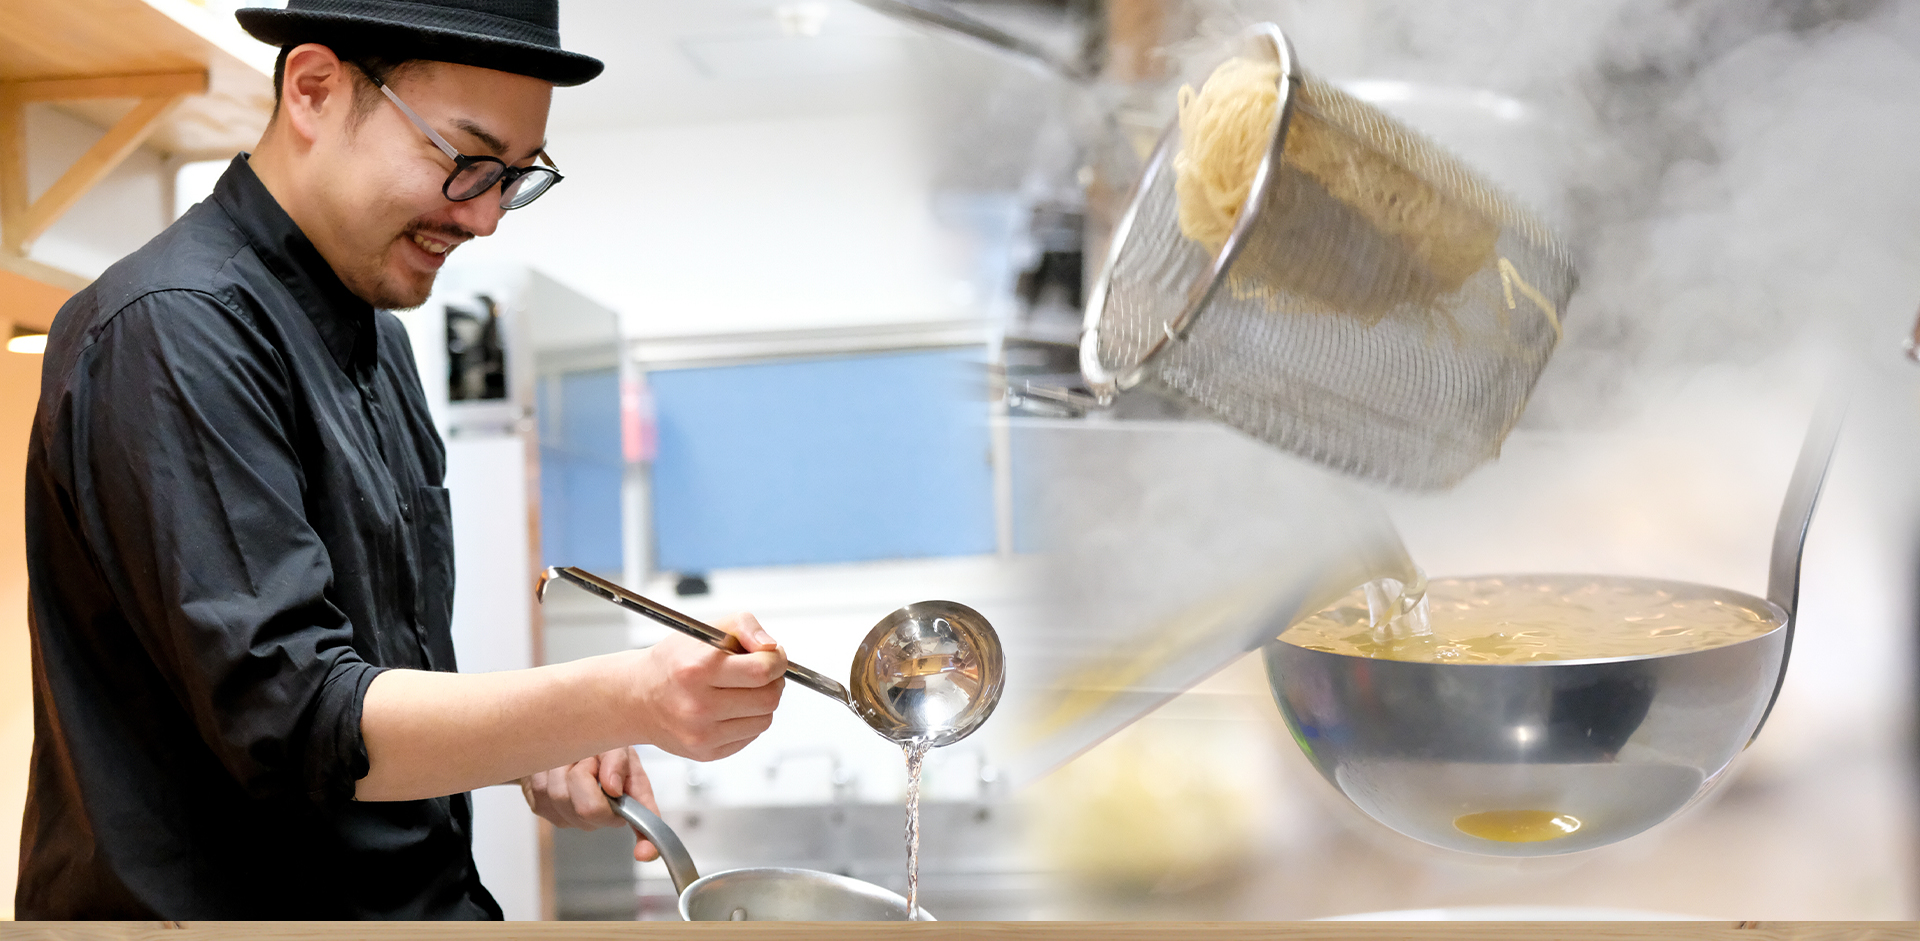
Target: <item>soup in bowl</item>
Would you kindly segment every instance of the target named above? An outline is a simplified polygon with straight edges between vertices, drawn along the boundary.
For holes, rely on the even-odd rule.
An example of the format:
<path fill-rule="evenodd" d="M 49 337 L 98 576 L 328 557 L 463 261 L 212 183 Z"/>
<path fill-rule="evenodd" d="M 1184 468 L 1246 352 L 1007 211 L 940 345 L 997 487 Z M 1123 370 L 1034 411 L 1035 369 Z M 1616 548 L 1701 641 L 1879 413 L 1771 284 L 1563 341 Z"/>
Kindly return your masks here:
<path fill-rule="evenodd" d="M 1731 590 L 1683 582 L 1611 576 L 1531 574 L 1435 579 L 1426 588 L 1431 632 L 1391 638 L 1373 628 L 1364 591 L 1296 624 L 1263 648 L 1270 685 L 1291 733 L 1322 775 L 1371 817 L 1404 834 L 1449 849 L 1494 856 L 1542 856 L 1590 849 L 1638 834 L 1679 812 L 1713 787 L 1765 718 L 1784 666 L 1789 631 L 1787 614 L 1768 601 Z"/>

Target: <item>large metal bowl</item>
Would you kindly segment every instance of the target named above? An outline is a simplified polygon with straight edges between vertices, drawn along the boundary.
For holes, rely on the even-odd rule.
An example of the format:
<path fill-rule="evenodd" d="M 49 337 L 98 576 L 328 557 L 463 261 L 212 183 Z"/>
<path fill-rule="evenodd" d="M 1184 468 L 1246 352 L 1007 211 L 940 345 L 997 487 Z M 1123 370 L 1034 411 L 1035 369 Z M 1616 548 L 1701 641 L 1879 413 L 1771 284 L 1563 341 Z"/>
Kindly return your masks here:
<path fill-rule="evenodd" d="M 795 868 L 749 868 L 704 875 L 686 887 L 679 898 L 679 912 L 686 921 L 907 921 L 907 899 L 879 886 L 838 874 Z M 922 907 L 917 920 L 934 921 Z"/>
<path fill-rule="evenodd" d="M 685 845 L 661 817 L 630 796 L 608 797 L 611 808 L 641 836 L 655 844 L 677 892 L 679 913 L 687 921 L 805 921 L 908 920 L 909 900 L 882 887 L 843 875 L 797 868 L 756 868 L 738 869 L 701 876 Z M 935 921 L 923 908 L 916 908 L 914 920 Z"/>
<path fill-rule="evenodd" d="M 1436 846 L 1483 855 L 1521 857 L 1563 854 L 1595 848 L 1642 832 L 1677 813 L 1708 791 L 1758 730 L 1778 685 L 1790 636 L 1787 614 L 1769 601 L 1721 588 L 1647 579 L 1608 580 L 1703 594 L 1746 608 L 1779 612 L 1779 627 L 1755 638 L 1714 648 L 1660 656 L 1507 664 L 1402 662 L 1318 651 L 1275 640 L 1263 648 L 1270 686 L 1293 737 L 1325 778 L 1370 816 L 1395 830 Z M 1578 818 L 1579 829 L 1553 839 L 1515 843 L 1470 835 L 1455 824 L 1464 815 L 1502 811 L 1550 812 Z M 1527 580 L 1558 579 L 1591 584 L 1594 576 L 1526 576 Z"/>

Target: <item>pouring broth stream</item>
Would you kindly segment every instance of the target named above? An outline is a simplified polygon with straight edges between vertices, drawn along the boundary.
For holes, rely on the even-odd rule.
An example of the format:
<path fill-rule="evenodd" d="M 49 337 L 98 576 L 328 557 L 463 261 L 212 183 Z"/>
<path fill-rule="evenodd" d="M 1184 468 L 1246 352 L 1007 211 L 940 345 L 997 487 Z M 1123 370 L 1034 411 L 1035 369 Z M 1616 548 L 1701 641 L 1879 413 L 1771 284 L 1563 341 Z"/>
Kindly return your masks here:
<path fill-rule="evenodd" d="M 904 746 L 908 772 L 908 783 L 906 797 L 906 838 L 908 869 L 907 911 L 909 920 L 918 920 L 918 901 L 919 879 L 918 865 L 919 847 L 919 809 L 922 773 L 925 757 L 931 746 L 924 741 L 917 741 Z"/>

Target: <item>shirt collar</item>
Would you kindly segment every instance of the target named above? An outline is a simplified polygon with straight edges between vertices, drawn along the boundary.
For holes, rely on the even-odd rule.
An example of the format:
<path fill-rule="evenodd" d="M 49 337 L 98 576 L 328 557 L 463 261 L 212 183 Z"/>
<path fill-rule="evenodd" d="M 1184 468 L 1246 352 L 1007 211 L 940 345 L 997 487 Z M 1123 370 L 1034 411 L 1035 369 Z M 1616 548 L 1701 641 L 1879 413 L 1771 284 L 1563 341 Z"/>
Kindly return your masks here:
<path fill-rule="evenodd" d="M 350 291 L 317 249 L 275 199 L 248 164 L 248 153 L 237 156 L 215 185 L 213 198 L 233 221 L 271 273 L 289 290 L 309 317 L 335 361 L 349 375 L 375 366 L 377 346 L 371 305 Z"/>

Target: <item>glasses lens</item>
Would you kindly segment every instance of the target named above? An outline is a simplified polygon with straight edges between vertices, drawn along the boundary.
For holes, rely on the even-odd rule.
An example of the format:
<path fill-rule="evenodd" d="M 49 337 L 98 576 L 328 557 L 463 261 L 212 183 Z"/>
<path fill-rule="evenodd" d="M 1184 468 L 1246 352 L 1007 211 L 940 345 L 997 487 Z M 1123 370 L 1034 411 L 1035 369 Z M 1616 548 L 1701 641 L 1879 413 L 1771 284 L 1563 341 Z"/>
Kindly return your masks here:
<path fill-rule="evenodd" d="M 559 180 L 559 174 L 541 166 L 528 169 L 508 186 L 503 194 L 501 204 L 503 209 L 514 209 L 522 207 L 532 202 Z"/>
<path fill-rule="evenodd" d="M 495 185 L 506 171 L 506 164 L 492 159 L 476 159 L 461 167 L 450 177 L 445 189 L 445 196 L 454 201 L 462 201 L 474 198 Z"/>

